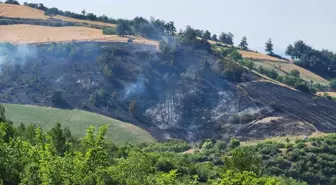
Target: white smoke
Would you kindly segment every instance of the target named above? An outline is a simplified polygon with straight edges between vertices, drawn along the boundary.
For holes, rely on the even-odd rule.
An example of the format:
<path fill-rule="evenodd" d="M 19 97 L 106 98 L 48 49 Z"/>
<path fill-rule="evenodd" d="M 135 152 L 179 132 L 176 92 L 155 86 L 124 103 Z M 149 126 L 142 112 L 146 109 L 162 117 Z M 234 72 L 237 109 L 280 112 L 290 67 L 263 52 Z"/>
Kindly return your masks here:
<path fill-rule="evenodd" d="M 145 92 L 145 83 L 149 81 L 141 75 L 136 79 L 138 80 L 134 83 L 133 83 L 126 85 L 126 86 L 124 90 L 124 99 L 128 99 L 131 96 L 137 95 L 141 94 Z"/>
<path fill-rule="evenodd" d="M 26 63 L 29 58 L 36 58 L 37 54 L 37 50 L 35 46 L 23 45 L 14 45 L 7 43 L 0 43 L 0 72 L 1 70 L 1 65 L 6 62 L 6 63 L 13 64 L 22 64 Z"/>

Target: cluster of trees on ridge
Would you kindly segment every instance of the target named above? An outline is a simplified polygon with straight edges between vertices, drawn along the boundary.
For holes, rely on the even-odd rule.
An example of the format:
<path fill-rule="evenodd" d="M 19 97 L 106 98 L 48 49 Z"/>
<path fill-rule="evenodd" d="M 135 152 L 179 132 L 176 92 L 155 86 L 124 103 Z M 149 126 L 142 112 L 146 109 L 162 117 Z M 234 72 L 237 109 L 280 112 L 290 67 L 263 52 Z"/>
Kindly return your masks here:
<path fill-rule="evenodd" d="M 241 148 L 239 140 L 233 139 L 229 142 L 217 140 L 205 140 L 197 145 L 193 153 L 183 153 L 192 147 L 185 142 L 172 140 L 167 142 L 150 144 L 146 143 L 136 146 L 129 145 L 117 146 L 110 141 L 104 140 L 107 129 L 107 125 L 96 129 L 92 126 L 87 129 L 87 135 L 81 139 L 74 138 L 69 129 L 57 124 L 50 131 L 45 132 L 35 125 L 20 125 L 16 128 L 5 116 L 5 109 L 0 105 L 0 183 L 6 185 L 29 184 L 79 184 L 83 185 L 104 184 L 160 184 L 164 185 L 187 184 L 211 184 L 215 185 L 226 184 L 245 184 L 258 185 L 262 184 L 275 185 L 284 185 L 327 184 L 335 184 L 336 180 L 334 164 L 336 136 L 327 137 L 309 140 L 313 146 L 308 146 L 304 140 L 299 140 L 295 142 L 277 143 L 268 142 Z M 297 181 L 289 177 L 293 177 L 307 182 Z"/>
<path fill-rule="evenodd" d="M 322 49 L 324 50 L 318 50 L 314 49 L 310 46 L 303 42 L 304 41 L 298 40 L 300 41 L 296 41 L 293 45 L 291 44 L 287 47 L 286 54 L 290 56 L 296 62 L 294 63 L 313 72 L 322 76 L 326 78 L 335 78 L 336 76 L 336 55 L 335 53 L 328 50 Z"/>

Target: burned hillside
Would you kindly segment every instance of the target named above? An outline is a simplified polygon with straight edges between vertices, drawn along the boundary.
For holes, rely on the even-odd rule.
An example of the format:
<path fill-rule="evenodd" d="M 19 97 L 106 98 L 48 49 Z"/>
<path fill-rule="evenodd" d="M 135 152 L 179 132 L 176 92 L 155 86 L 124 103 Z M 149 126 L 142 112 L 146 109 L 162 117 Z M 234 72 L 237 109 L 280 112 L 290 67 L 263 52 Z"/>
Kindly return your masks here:
<path fill-rule="evenodd" d="M 199 50 L 186 47 L 175 47 L 174 51 L 158 52 L 155 47 L 146 45 L 126 43 L 95 43 L 83 42 L 81 43 L 68 43 L 21 46 L 3 45 L 0 51 L 1 72 L 0 79 L 0 101 L 8 103 L 30 104 L 57 107 L 67 109 L 81 109 L 99 113 L 134 124 L 146 129 L 159 139 L 178 138 L 190 141 L 196 141 L 206 138 L 224 138 L 235 136 L 246 139 L 280 135 L 310 133 L 316 129 L 327 132 L 335 132 L 336 120 L 330 111 L 335 110 L 336 104 L 328 100 L 319 100 L 314 106 L 312 96 L 269 83 L 256 82 L 259 78 L 228 59 L 221 59 L 205 50 Z M 279 96 L 280 91 L 284 96 Z M 280 119 L 274 120 L 274 116 Z"/>

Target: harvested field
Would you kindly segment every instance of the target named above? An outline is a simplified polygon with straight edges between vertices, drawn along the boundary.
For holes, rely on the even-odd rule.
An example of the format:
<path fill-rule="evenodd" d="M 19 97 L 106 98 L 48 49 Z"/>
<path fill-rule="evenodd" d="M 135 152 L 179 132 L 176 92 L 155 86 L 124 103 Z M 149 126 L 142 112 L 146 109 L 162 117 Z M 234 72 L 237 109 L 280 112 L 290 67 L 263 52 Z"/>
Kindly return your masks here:
<path fill-rule="evenodd" d="M 322 96 L 326 93 L 330 96 L 332 97 L 336 97 L 336 92 L 317 92 L 317 95 Z"/>
<path fill-rule="evenodd" d="M 260 53 L 253 52 L 249 51 L 239 50 L 239 52 L 243 57 L 244 58 L 254 60 L 260 60 L 277 61 L 286 61 L 284 60 L 283 60 L 270 56 Z"/>
<path fill-rule="evenodd" d="M 329 81 L 316 74 L 308 70 L 294 64 L 290 62 L 284 61 L 274 61 L 266 60 L 260 61 L 254 61 L 254 63 L 258 66 L 262 66 L 265 68 L 269 69 L 273 69 L 279 73 L 281 75 L 288 75 L 291 70 L 298 70 L 300 73 L 300 77 L 308 82 L 312 80 L 314 83 L 318 83 L 322 85 L 328 85 Z"/>
<path fill-rule="evenodd" d="M 85 41 L 108 42 L 128 42 L 129 39 L 133 39 L 133 43 L 142 44 L 153 45 L 158 46 L 158 42 L 156 41 L 134 36 L 121 37 L 116 35 L 104 35 L 101 30 L 92 28 L 82 27 L 53 27 L 30 25 L 23 25 L 12 25 L 0 26 L 0 42 L 9 42 L 15 44 L 26 44 L 43 43 L 58 42 L 81 41 Z"/>
<path fill-rule="evenodd" d="M 0 4 L 0 16 L 18 18 L 38 19 L 49 19 L 49 16 L 45 16 L 43 11 L 36 9 L 31 8 L 26 6 L 18 5 L 4 4 Z M 93 21 L 76 19 L 58 15 L 52 18 L 55 19 L 59 19 L 64 21 L 75 22 L 85 23 L 95 25 L 108 26 L 112 27 L 116 27 L 116 25 L 115 24 L 99 22 Z"/>

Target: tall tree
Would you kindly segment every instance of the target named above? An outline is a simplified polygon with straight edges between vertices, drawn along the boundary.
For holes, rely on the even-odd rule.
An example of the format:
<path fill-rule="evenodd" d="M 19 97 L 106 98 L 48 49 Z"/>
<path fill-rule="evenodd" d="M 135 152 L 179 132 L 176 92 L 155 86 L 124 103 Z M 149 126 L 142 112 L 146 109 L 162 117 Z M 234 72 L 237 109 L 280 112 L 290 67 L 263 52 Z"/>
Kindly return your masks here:
<path fill-rule="evenodd" d="M 84 9 L 80 12 L 85 16 L 86 14 L 86 10 Z"/>
<path fill-rule="evenodd" d="M 265 51 L 269 54 L 273 54 L 273 42 L 272 44 L 271 37 L 265 44 Z"/>
<path fill-rule="evenodd" d="M 45 15 L 50 16 L 51 19 L 52 17 L 57 15 L 58 11 L 58 9 L 56 8 L 51 8 L 45 11 Z"/>
<path fill-rule="evenodd" d="M 225 43 L 223 44 L 233 45 L 233 38 L 234 38 L 233 34 L 229 32 L 230 33 L 226 33 L 222 32 L 219 37 L 219 41 Z"/>
<path fill-rule="evenodd" d="M 203 35 L 203 38 L 207 40 L 210 40 L 211 38 L 211 33 L 207 30 L 206 30 Z"/>
<path fill-rule="evenodd" d="M 215 34 L 214 33 L 211 39 L 211 40 L 216 41 L 218 41 L 217 35 Z"/>
<path fill-rule="evenodd" d="M 175 35 L 176 29 L 174 25 L 174 23 L 175 22 L 171 21 L 167 23 L 166 22 L 165 27 L 166 31 L 168 35 Z"/>
<path fill-rule="evenodd" d="M 244 36 L 241 41 L 239 45 L 240 48 L 244 50 L 247 50 L 248 48 L 247 37 Z"/>

